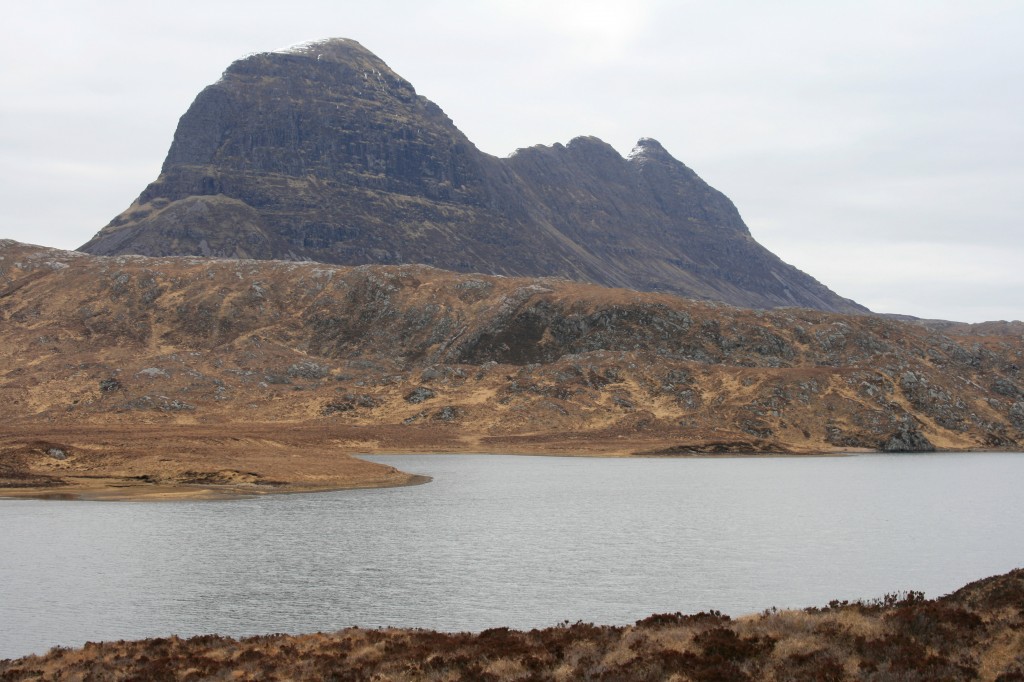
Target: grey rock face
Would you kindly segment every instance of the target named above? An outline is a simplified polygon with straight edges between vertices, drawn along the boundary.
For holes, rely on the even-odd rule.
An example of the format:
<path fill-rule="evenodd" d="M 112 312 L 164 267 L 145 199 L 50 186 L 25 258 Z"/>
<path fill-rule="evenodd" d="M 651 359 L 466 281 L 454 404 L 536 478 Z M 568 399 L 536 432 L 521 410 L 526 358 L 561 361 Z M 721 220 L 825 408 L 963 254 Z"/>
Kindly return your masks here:
<path fill-rule="evenodd" d="M 435 397 L 435 392 L 425 387 L 418 387 L 405 396 L 406 401 L 413 404 L 418 404 Z"/>
<path fill-rule="evenodd" d="M 935 452 L 935 447 L 910 421 L 904 421 L 900 426 L 899 430 L 881 444 L 880 449 L 885 452 Z"/>
<path fill-rule="evenodd" d="M 640 290 L 659 290 L 747 307 L 799 306 L 839 312 L 867 312 L 781 260 L 755 242 L 731 201 L 670 155 L 656 140 L 642 139 L 627 159 L 596 137 L 579 137 L 567 144 L 526 148 L 503 160 L 481 153 L 437 107 L 357 42 L 337 38 L 284 52 L 252 55 L 232 64 L 219 81 L 203 90 L 180 121 L 160 175 L 133 204 L 80 249 L 95 254 L 192 255 L 268 259 L 311 260 L 340 264 L 422 263 L 457 271 L 507 275 L 552 276 Z"/>

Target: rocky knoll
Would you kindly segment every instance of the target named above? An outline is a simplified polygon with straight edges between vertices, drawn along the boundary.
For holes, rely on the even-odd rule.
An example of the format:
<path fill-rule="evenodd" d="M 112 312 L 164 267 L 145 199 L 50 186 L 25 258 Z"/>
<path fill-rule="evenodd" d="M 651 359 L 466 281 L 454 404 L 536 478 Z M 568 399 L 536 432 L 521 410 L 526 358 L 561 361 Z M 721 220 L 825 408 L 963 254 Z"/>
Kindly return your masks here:
<path fill-rule="evenodd" d="M 580 137 L 565 145 L 530 147 L 502 160 L 480 152 L 436 106 L 357 42 L 338 39 L 304 45 L 287 51 L 252 55 L 233 63 L 218 82 L 204 89 L 181 119 L 159 178 L 80 250 L 93 254 L 196 255 L 266 259 L 312 260 L 349 265 L 420 263 L 456 271 L 521 276 L 554 276 L 618 287 L 668 292 L 756 308 L 795 306 L 842 312 L 867 312 L 771 254 L 753 239 L 732 203 L 651 139 L 642 139 L 627 159 L 596 137 Z"/>
<path fill-rule="evenodd" d="M 980 448 L 1020 449 L 1024 444 L 1024 338 L 1014 325 L 964 326 L 944 334 L 915 323 L 797 309 L 754 311 L 675 297 L 556 280 L 458 274 L 423 266 L 333 266 L 315 263 L 194 258 L 100 257 L 0 241 L 0 408 L 5 419 L 7 481 L 38 482 L 70 466 L 75 444 L 52 439 L 62 430 L 108 423 L 112 434 L 159 440 L 162 426 L 188 428 L 199 434 L 166 463 L 213 435 L 236 444 L 232 478 L 254 471 L 244 466 L 276 432 L 295 426 L 308 442 L 332 443 L 336 451 L 401 450 L 523 451 L 665 455 L 729 452 L 825 452 L 863 448 L 896 452 Z M 168 478 L 206 475 L 192 465 Z M 132 476 L 163 476 L 148 470 L 133 470 Z M 146 451 L 140 440 L 122 451 Z M 213 459 L 211 473 L 227 476 Z"/>

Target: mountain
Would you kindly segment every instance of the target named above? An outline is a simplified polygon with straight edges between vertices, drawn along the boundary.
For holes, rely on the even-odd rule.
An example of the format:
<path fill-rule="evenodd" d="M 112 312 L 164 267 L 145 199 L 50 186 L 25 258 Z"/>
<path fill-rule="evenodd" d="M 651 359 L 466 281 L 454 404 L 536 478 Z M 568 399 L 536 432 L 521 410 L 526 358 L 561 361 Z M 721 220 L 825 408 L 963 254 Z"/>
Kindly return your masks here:
<path fill-rule="evenodd" d="M 564 145 L 529 147 L 503 160 L 480 152 L 441 110 L 370 52 L 352 40 L 332 39 L 277 52 L 252 55 L 231 64 L 218 82 L 204 89 L 181 119 L 160 175 L 129 208 L 79 249 L 90 254 L 197 255 L 241 258 L 311 260 L 346 265 L 420 263 L 455 271 L 517 276 L 552 276 L 616 287 L 666 292 L 754 308 L 792 306 L 853 313 L 868 311 L 776 257 L 753 239 L 732 202 L 671 156 L 656 140 L 641 139 L 627 159 L 599 139 L 581 136 Z"/>
<path fill-rule="evenodd" d="M 678 297 L 547 278 L 516 278 L 454 273 L 420 265 L 355 267 L 293 262 L 197 258 L 101 257 L 0 241 L 0 486 L 46 481 L 68 482 L 75 471 L 146 482 L 287 480 L 301 470 L 325 486 L 319 467 L 338 467 L 342 453 L 371 451 L 534 452 L 557 454 L 821 453 L 861 448 L 896 452 L 941 449 L 1021 449 L 1024 445 L 1024 335 L 1012 326 L 961 326 L 943 333 L 918 324 L 865 315 L 834 314 L 804 309 L 757 311 Z M 394 471 L 366 471 L 363 482 L 394 480 Z M 50 450 L 73 455 L 53 460 Z"/>

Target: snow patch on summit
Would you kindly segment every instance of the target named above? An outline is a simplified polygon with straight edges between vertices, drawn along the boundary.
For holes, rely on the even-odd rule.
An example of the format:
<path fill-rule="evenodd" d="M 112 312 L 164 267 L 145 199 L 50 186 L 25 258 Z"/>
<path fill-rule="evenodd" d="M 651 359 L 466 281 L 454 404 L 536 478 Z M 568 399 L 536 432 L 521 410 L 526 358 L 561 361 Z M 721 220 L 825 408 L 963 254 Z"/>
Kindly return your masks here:
<path fill-rule="evenodd" d="M 630 160 L 637 157 L 645 156 L 648 151 L 653 147 L 661 146 L 658 142 L 652 138 L 645 137 L 640 139 L 628 154 L 626 158 Z"/>
<path fill-rule="evenodd" d="M 272 53 L 283 54 L 307 54 L 316 51 L 331 42 L 350 42 L 350 40 L 345 38 L 333 38 L 331 39 L 322 39 L 310 40 L 279 49 L 273 50 Z"/>

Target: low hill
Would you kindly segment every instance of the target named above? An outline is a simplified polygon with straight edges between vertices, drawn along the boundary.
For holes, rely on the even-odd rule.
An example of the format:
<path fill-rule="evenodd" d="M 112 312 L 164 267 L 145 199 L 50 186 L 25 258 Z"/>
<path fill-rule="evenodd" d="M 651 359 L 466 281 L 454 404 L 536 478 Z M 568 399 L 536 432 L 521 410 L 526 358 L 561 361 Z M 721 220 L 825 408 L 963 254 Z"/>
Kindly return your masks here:
<path fill-rule="evenodd" d="M 5 420 L 0 452 L 19 453 L 5 480 L 60 484 L 80 460 L 47 456 L 50 447 L 81 455 L 80 464 L 151 483 L 171 483 L 221 471 L 218 461 L 234 452 L 226 479 L 260 471 L 244 464 L 261 442 L 307 445 L 314 436 L 334 453 L 382 450 L 593 453 L 652 456 L 709 453 L 816 453 L 866 449 L 898 452 L 940 449 L 1019 449 L 1024 446 L 1023 338 L 1014 325 L 958 326 L 944 334 L 922 325 L 870 316 L 833 314 L 803 309 L 756 311 L 674 297 L 564 281 L 458 274 L 423 266 L 333 266 L 314 263 L 196 258 L 100 257 L 3 241 L 0 245 L 0 404 Z M 151 450 L 173 431 L 197 434 L 174 452 L 200 453 L 184 465 Z M 212 432 L 222 435 L 219 446 L 209 445 Z"/>

